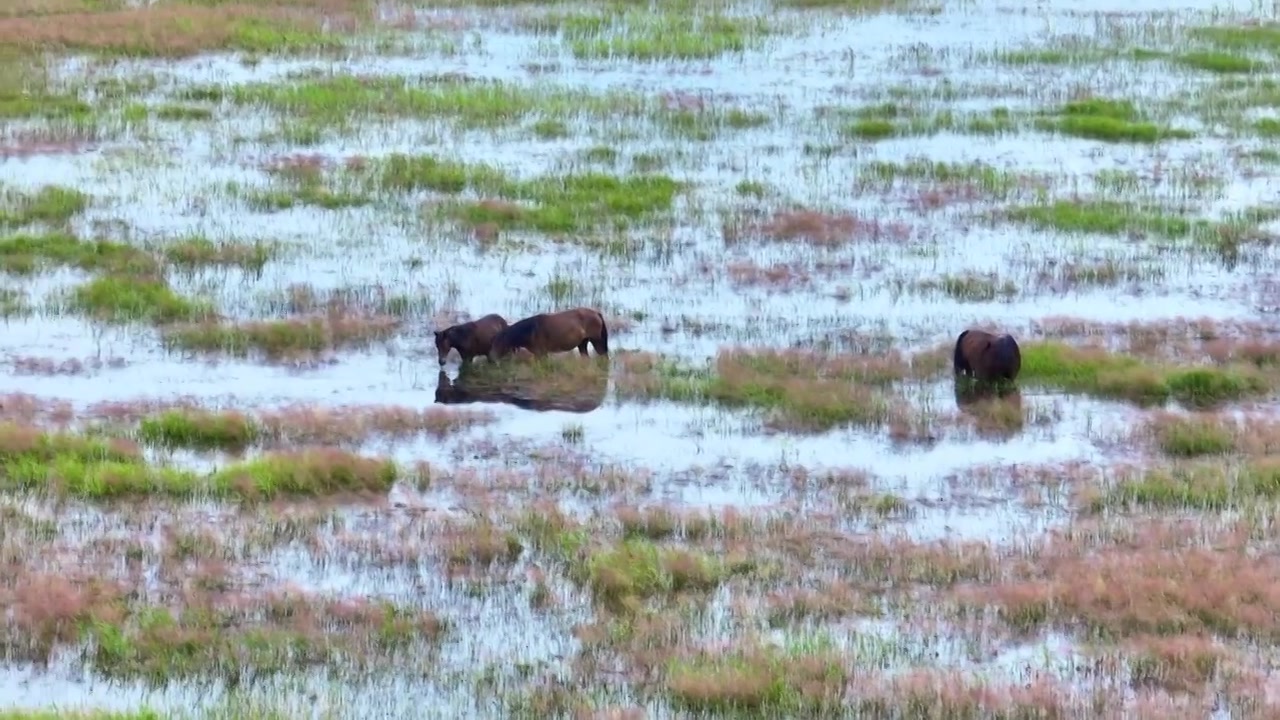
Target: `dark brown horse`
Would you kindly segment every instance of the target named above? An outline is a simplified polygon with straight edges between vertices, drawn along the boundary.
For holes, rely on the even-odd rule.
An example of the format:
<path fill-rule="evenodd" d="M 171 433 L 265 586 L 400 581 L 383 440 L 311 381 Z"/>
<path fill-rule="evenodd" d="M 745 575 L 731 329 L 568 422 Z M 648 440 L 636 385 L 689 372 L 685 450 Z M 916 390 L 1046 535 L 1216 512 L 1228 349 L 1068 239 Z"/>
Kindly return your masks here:
<path fill-rule="evenodd" d="M 476 357 L 488 355 L 493 338 L 508 327 L 508 323 L 500 314 L 490 314 L 476 320 L 451 326 L 443 330 L 433 332 L 439 356 L 439 364 L 444 367 L 449 352 L 455 348 L 458 352 L 464 365 Z"/>
<path fill-rule="evenodd" d="M 592 345 L 599 356 L 608 355 L 608 329 L 602 314 L 595 309 L 580 307 L 553 313 L 542 313 L 521 320 L 511 325 L 494 337 L 489 350 L 489 360 L 494 361 L 522 348 L 537 356 L 569 351 L 576 347 L 583 356 L 588 355 L 588 344 Z"/>
<path fill-rule="evenodd" d="M 451 381 L 445 371 L 440 370 L 434 402 L 444 404 L 503 403 L 524 409 L 543 412 L 552 411 L 587 413 L 599 408 L 605 400 L 608 384 L 608 372 L 602 371 L 591 375 L 586 385 L 577 385 L 570 391 L 562 387 L 539 387 L 535 383 L 520 388 L 519 383 L 503 382 L 493 382 L 463 370 L 455 381 Z"/>
<path fill-rule="evenodd" d="M 971 376 L 980 381 L 1015 380 L 1020 370 L 1021 364 L 1020 350 L 1014 338 L 1008 334 L 996 334 L 974 329 L 967 329 L 958 336 L 955 346 L 953 362 L 955 375 Z"/>

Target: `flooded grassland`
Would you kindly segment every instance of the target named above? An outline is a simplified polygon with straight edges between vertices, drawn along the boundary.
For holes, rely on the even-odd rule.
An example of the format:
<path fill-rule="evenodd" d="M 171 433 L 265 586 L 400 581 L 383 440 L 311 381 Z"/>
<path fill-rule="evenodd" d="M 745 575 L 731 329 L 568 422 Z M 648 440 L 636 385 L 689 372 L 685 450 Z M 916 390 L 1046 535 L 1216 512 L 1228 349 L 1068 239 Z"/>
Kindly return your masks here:
<path fill-rule="evenodd" d="M 1277 517 L 1280 494 L 1280 288 L 1277 272 L 1280 23 L 1260 4 L 846 0 L 408 3 L 361 0 L 160 0 L 21 0 L 0 10 L 0 538 L 0 717 L 369 717 L 1262 718 L 1280 712 Z M 508 319 L 584 304 L 609 321 L 609 357 L 484 362 L 462 376 L 457 355 L 439 365 L 431 331 L 496 311 Z M 950 345 L 970 325 L 1014 332 L 1024 353 L 1017 390 L 992 396 L 953 384 Z"/>

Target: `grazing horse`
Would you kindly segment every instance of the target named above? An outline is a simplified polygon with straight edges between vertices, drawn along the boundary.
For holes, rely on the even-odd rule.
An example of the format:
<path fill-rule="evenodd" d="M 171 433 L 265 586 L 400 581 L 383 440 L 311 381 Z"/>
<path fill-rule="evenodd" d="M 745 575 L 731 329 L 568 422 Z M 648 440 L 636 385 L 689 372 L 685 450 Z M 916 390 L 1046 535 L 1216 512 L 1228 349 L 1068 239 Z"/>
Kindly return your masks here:
<path fill-rule="evenodd" d="M 451 381 L 444 370 L 439 370 L 434 402 L 442 404 L 505 403 L 522 409 L 542 412 L 555 411 L 578 413 L 588 413 L 600 407 L 605 400 L 608 384 L 608 372 L 603 370 L 587 375 L 585 383 L 570 390 L 563 387 L 550 386 L 542 387 L 535 382 L 523 384 L 518 382 L 490 381 L 482 377 L 475 377 L 473 372 L 463 371 L 455 381 Z"/>
<path fill-rule="evenodd" d="M 1010 334 L 996 334 L 974 329 L 967 329 L 958 336 L 955 346 L 953 362 L 954 374 L 971 376 L 980 381 L 1015 380 L 1021 368 L 1021 358 L 1019 346 Z"/>
<path fill-rule="evenodd" d="M 588 343 L 593 346 L 598 356 L 608 355 L 608 328 L 602 314 L 595 309 L 580 307 L 558 312 L 537 314 L 512 324 L 493 338 L 489 351 L 489 361 L 495 361 L 517 350 L 522 348 L 537 356 L 569 351 L 576 347 L 582 356 L 588 356 Z"/>
<path fill-rule="evenodd" d="M 434 332 L 435 343 L 439 354 L 439 364 L 444 367 L 449 352 L 453 349 L 457 350 L 464 365 L 476 357 L 488 355 L 493 338 L 508 327 L 508 322 L 499 314 L 490 314 L 476 320 L 451 326 Z"/>

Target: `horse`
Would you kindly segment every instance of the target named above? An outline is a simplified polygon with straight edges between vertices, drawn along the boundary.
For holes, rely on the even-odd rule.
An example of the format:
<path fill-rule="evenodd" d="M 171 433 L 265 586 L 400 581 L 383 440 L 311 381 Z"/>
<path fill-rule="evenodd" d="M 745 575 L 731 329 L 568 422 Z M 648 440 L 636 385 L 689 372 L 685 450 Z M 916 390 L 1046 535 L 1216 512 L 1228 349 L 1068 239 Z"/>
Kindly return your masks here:
<path fill-rule="evenodd" d="M 596 309 L 581 307 L 557 312 L 536 314 L 512 324 L 493 338 L 488 355 L 490 361 L 495 361 L 519 349 L 524 349 L 537 356 L 569 351 L 576 347 L 582 356 L 588 356 L 588 344 L 594 347 L 597 356 L 608 356 L 608 328 L 603 315 Z"/>
<path fill-rule="evenodd" d="M 439 363 L 442 368 L 451 349 L 457 350 L 464 365 L 479 356 L 488 356 L 493 338 L 508 327 L 508 323 L 500 314 L 488 314 L 476 320 L 451 326 L 443 330 L 434 331 L 435 342 L 439 355 Z"/>
<path fill-rule="evenodd" d="M 599 408 L 603 403 L 607 393 L 608 373 L 603 371 L 592 374 L 586 386 L 579 386 L 571 391 L 555 387 L 539 387 L 536 383 L 502 382 L 488 382 L 483 378 L 474 377 L 472 373 L 462 372 L 456 381 L 451 381 L 444 370 L 439 370 L 434 402 L 442 404 L 499 403 L 507 404 L 523 409 L 541 412 L 552 411 L 587 413 Z"/>
<path fill-rule="evenodd" d="M 1010 334 L 995 334 L 975 329 L 967 329 L 958 336 L 954 351 L 953 366 L 955 375 L 971 376 L 980 381 L 1015 380 L 1021 368 L 1021 358 L 1019 346 Z"/>

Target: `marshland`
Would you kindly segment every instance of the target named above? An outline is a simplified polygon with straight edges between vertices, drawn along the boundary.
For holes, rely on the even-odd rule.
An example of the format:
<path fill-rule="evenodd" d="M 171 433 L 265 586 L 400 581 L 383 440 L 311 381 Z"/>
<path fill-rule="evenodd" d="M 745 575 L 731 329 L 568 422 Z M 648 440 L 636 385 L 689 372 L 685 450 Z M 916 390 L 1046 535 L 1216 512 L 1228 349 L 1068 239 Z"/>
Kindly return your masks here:
<path fill-rule="evenodd" d="M 0 8 L 0 599 L 0 718 L 774 718 L 1263 718 L 1279 713 L 1280 561 L 1280 288 L 1277 272 L 1280 19 L 1270 3 L 933 0 L 384 1 L 360 0 L 18 0 Z M 609 326 L 608 357 L 479 358 L 463 379 L 456 354 L 439 366 L 432 332 L 495 312 L 509 320 L 579 306 L 599 309 Z M 989 395 L 953 382 L 951 346 L 965 327 L 1013 333 L 1023 356 L 1015 390 Z"/>

